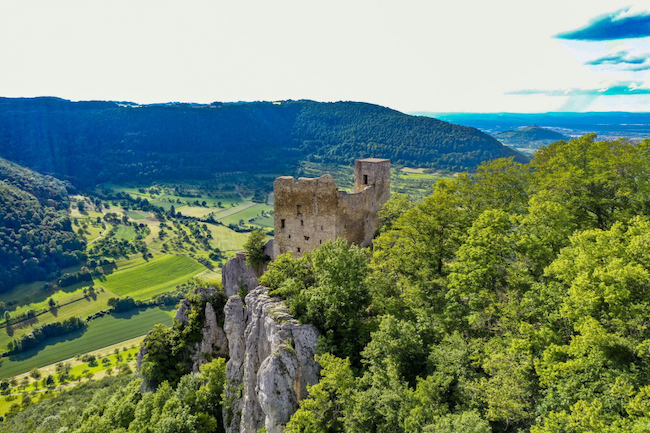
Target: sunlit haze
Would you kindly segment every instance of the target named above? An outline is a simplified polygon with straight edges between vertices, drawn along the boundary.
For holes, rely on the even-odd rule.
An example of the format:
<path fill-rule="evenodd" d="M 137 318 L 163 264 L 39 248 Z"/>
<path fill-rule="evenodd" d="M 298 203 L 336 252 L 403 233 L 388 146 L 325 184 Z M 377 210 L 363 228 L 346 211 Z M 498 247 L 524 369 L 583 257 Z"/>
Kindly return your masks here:
<path fill-rule="evenodd" d="M 388 106 L 403 111 L 464 112 L 626 111 L 650 111 L 650 1 L 608 0 L 549 0 L 537 3 L 518 0 L 398 1 L 291 1 L 87 1 L 18 1 L 0 0 L 0 97 L 55 96 L 75 100 L 97 99 L 146 103 L 311 99 L 321 101 L 356 100 Z"/>

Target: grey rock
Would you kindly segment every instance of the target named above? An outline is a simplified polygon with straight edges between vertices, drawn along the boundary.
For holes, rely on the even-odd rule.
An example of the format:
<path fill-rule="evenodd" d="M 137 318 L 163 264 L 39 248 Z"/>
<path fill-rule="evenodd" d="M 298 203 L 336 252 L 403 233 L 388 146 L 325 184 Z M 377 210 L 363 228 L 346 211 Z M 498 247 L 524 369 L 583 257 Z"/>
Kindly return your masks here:
<path fill-rule="evenodd" d="M 244 252 L 238 252 L 235 257 L 227 262 L 222 269 L 222 280 L 224 291 L 227 297 L 230 297 L 239 293 L 241 287 L 243 287 L 247 290 L 253 290 L 257 285 L 257 277 L 254 271 L 246 265 L 246 256 Z"/>
<path fill-rule="evenodd" d="M 191 356 L 193 362 L 192 369 L 193 372 L 199 372 L 200 366 L 207 363 L 212 359 L 216 357 L 228 358 L 228 341 L 224 330 L 218 325 L 215 311 L 210 302 L 207 301 L 205 311 L 205 321 L 202 333 L 203 336 L 202 341 L 197 344 Z"/>
<path fill-rule="evenodd" d="M 299 401 L 307 396 L 307 385 L 318 383 L 320 367 L 314 359 L 318 333 L 314 325 L 300 325 L 290 314 L 287 307 L 280 299 L 268 297 L 268 288 L 259 286 L 245 297 L 245 307 L 238 296 L 231 297 L 226 306 L 226 322 L 225 329 L 230 343 L 230 359 L 227 366 L 228 385 L 226 395 L 228 406 L 226 410 L 227 432 L 255 432 L 265 426 L 268 433 L 284 432 L 284 426 L 296 410 Z M 244 319 L 245 331 L 240 323 L 233 322 Z"/>

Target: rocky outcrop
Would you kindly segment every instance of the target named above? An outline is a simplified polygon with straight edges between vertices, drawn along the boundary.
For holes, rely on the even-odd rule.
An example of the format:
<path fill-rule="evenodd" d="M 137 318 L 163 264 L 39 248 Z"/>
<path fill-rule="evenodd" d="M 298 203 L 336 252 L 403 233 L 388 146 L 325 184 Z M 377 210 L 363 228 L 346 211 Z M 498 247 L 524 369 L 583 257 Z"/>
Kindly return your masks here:
<path fill-rule="evenodd" d="M 290 314 L 287 307 L 281 300 L 268 296 L 268 288 L 260 286 L 248 293 L 244 303 L 238 295 L 231 296 L 225 308 L 225 330 L 229 343 L 230 359 L 227 365 L 227 384 L 224 414 L 227 432 L 253 433 L 263 427 L 270 433 L 282 432 L 286 423 L 297 408 L 298 401 L 307 396 L 307 384 L 315 384 L 319 378 L 319 366 L 314 359 L 315 350 L 318 334 L 315 326 L 299 324 Z"/>
<path fill-rule="evenodd" d="M 307 385 L 318 383 L 320 368 L 314 358 L 318 333 L 313 325 L 302 325 L 290 315 L 288 308 L 280 299 L 269 297 L 267 288 L 258 285 L 254 272 L 246 267 L 244 254 L 239 254 L 224 266 L 222 276 L 225 292 L 230 296 L 223 310 L 224 316 L 214 309 L 218 302 L 219 306 L 223 305 L 223 296 L 214 289 L 197 288 L 189 299 L 182 300 L 174 320 L 183 325 L 189 325 L 192 310 L 205 304 L 205 320 L 203 324 L 201 341 L 189 349 L 193 372 L 199 371 L 200 366 L 218 355 L 229 358 L 226 367 L 226 387 L 223 408 L 223 416 L 227 433 L 255 433 L 265 426 L 267 433 L 284 432 L 284 427 L 298 407 L 298 402 L 308 396 Z M 138 353 L 138 369 L 146 353 L 146 343 Z M 150 384 L 143 381 L 142 391 L 152 391 Z M 247 295 L 242 299 L 239 294 L 247 291 Z M 219 316 L 223 321 L 223 329 L 219 324 Z M 246 285 L 245 290 L 240 292 L 242 285 Z"/>
<path fill-rule="evenodd" d="M 223 295 L 217 291 L 221 289 L 211 288 L 198 288 L 193 291 L 193 300 L 186 298 L 181 302 L 174 318 L 175 322 L 181 326 L 188 325 L 190 319 L 189 315 L 194 302 L 200 302 L 200 306 L 205 302 L 204 318 L 201 341 L 188 349 L 192 372 L 199 372 L 200 366 L 209 362 L 216 357 L 222 357 L 227 358 L 229 355 L 227 338 L 225 332 L 219 324 L 218 315 L 213 306 L 210 300 L 214 301 Z M 147 353 L 147 347 L 146 342 L 148 337 L 145 337 L 145 343 L 141 346 L 137 356 L 137 365 L 139 372 L 144 358 Z M 142 385 L 143 393 L 154 390 L 145 379 Z M 187 367 L 189 370 L 190 366 L 188 363 Z"/>
<path fill-rule="evenodd" d="M 208 362 L 215 357 L 222 357 L 227 358 L 229 354 L 227 337 L 223 329 L 218 325 L 216 313 L 210 302 L 206 302 L 204 327 L 202 331 L 203 335 L 201 342 L 197 344 L 191 356 L 192 362 L 192 372 L 199 372 L 200 366 Z"/>
<path fill-rule="evenodd" d="M 175 315 L 174 320 L 180 323 L 185 325 L 189 322 L 188 311 L 190 310 L 192 302 L 188 298 L 184 298 L 181 302 L 177 311 Z M 204 300 L 212 298 L 218 289 L 212 288 L 197 288 L 192 292 L 199 297 Z"/>
<path fill-rule="evenodd" d="M 238 252 L 235 257 L 227 262 L 222 269 L 222 280 L 224 291 L 227 297 L 230 297 L 239 293 L 242 288 L 246 291 L 253 290 L 257 285 L 257 276 L 253 270 L 246 265 L 246 254 L 243 252 Z"/>

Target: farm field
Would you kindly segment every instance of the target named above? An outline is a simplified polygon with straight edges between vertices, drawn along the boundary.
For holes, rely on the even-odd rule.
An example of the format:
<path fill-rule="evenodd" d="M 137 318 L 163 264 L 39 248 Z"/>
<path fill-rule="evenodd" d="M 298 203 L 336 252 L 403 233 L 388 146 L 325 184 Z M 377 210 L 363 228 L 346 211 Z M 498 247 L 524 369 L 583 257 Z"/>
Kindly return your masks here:
<path fill-rule="evenodd" d="M 168 255 L 152 259 L 148 262 L 137 266 L 122 268 L 118 267 L 117 271 L 107 276 L 105 280 L 97 283 L 102 286 L 121 296 L 130 296 L 139 300 L 149 299 L 159 294 L 169 291 L 205 269 L 204 267 L 189 257 Z"/>
<path fill-rule="evenodd" d="M 418 200 L 431 193 L 433 187 L 438 180 L 447 176 L 437 173 L 426 173 L 424 169 L 412 168 L 405 167 L 401 169 L 393 169 L 391 177 L 391 193 L 400 193 L 405 194 L 413 199 Z"/>
<path fill-rule="evenodd" d="M 184 207 L 179 210 L 180 213 L 185 216 L 195 217 L 199 218 L 203 218 L 212 213 L 217 213 L 222 208 L 206 207 L 201 207 L 191 206 L 189 207 Z"/>
<path fill-rule="evenodd" d="M 213 237 L 211 244 L 213 248 L 218 248 L 224 252 L 234 252 L 243 250 L 243 246 L 248 237 L 248 233 L 242 233 L 236 232 L 224 226 L 211 224 L 207 224 L 208 227 Z"/>
<path fill-rule="evenodd" d="M 5 350 L 9 342 L 31 332 L 33 328 L 41 326 L 47 323 L 60 322 L 72 317 L 86 317 L 107 308 L 107 300 L 117 295 L 107 290 L 96 290 L 94 294 L 84 295 L 81 289 L 76 291 L 70 296 L 60 298 L 58 295 L 63 292 L 59 291 L 52 296 L 61 306 L 50 310 L 43 314 L 8 327 L 4 327 L 0 328 L 0 353 Z M 21 310 L 25 310 L 30 306 L 39 304 L 28 304 L 30 305 L 21 307 Z M 46 308 L 44 305 L 38 308 Z"/>
<path fill-rule="evenodd" d="M 254 224 L 263 227 L 273 229 L 274 227 L 274 218 L 271 216 L 266 216 L 256 218 Z"/>
<path fill-rule="evenodd" d="M 226 225 L 231 224 L 238 224 L 242 219 L 247 223 L 251 219 L 260 216 L 262 211 L 269 212 L 273 210 L 273 206 L 265 204 L 257 203 L 247 202 L 236 207 L 215 215 L 215 219 Z M 232 211 L 234 212 L 227 212 Z"/>
<path fill-rule="evenodd" d="M 147 212 L 136 211 L 130 210 L 126 210 L 128 211 L 123 211 L 130 219 L 135 220 L 141 220 L 150 217 L 150 214 Z"/>
<path fill-rule="evenodd" d="M 119 362 L 127 362 L 133 371 L 136 367 L 136 355 L 146 335 L 142 335 L 128 340 L 80 355 L 77 355 L 73 358 L 68 358 L 57 363 L 47 365 L 38 369 L 41 375 L 41 379 L 34 379 L 29 372 L 23 373 L 12 377 L 20 384 L 26 377 L 29 382 L 27 386 L 12 390 L 12 393 L 36 391 L 44 391 L 43 386 L 42 379 L 51 374 L 57 381 L 57 387 L 61 386 L 58 378 L 57 365 L 65 363 L 70 367 L 69 374 L 73 374 L 77 376 L 85 370 L 90 370 L 93 374 L 93 379 L 97 380 L 106 376 L 108 367 L 113 369 L 113 375 L 116 371 L 116 366 Z M 0 415 L 3 415 L 9 408 L 11 404 L 15 403 L 15 399 L 9 399 L 5 398 L 0 398 Z M 90 362 L 84 361 L 84 355 L 94 356 L 98 365 L 91 367 Z M 101 358 L 109 358 L 110 364 L 102 362 Z M 116 352 L 121 355 L 122 361 L 118 357 Z M 67 386 L 74 386 L 73 381 Z"/>
<path fill-rule="evenodd" d="M 50 339 L 44 342 L 37 347 L 22 353 L 0 360 L 0 378 L 9 377 L 67 359 L 77 355 L 95 350 L 145 334 L 151 330 L 155 324 L 160 323 L 170 326 L 175 312 L 173 308 L 164 309 L 159 307 L 142 310 L 133 310 L 129 312 L 112 315 L 107 315 L 90 322 L 85 332 L 78 332 Z"/>
<path fill-rule="evenodd" d="M 133 226 L 129 226 L 119 225 L 117 229 L 117 231 L 115 235 L 116 238 L 122 240 L 131 240 L 135 238 L 136 234 L 135 230 Z"/>

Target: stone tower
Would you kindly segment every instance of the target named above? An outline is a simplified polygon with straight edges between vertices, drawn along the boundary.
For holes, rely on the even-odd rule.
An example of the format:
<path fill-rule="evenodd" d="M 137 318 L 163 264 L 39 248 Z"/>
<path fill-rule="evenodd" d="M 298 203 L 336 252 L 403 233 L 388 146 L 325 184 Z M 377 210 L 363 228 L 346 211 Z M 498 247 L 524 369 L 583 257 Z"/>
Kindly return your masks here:
<path fill-rule="evenodd" d="M 327 240 L 334 240 L 340 237 L 364 247 L 370 245 L 375 233 L 378 222 L 377 213 L 390 196 L 390 160 L 386 159 L 368 158 L 355 161 L 354 192 L 350 193 L 339 190 L 332 176 L 328 174 L 317 178 L 299 178 L 296 183 L 293 177 L 285 176 L 277 178 L 274 183 L 274 208 L 275 250 L 277 254 L 292 252 L 294 257 L 300 257 L 304 252 L 309 252 Z"/>

